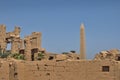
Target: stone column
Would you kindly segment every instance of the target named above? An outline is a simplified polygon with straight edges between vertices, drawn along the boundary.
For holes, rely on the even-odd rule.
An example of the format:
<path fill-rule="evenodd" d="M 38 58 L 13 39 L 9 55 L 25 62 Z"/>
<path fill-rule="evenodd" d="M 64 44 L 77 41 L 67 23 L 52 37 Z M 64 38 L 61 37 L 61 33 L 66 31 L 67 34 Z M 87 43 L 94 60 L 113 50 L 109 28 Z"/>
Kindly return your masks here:
<path fill-rule="evenodd" d="M 33 32 L 32 35 L 32 49 L 36 48 L 41 49 L 41 33 L 39 32 Z"/>
<path fill-rule="evenodd" d="M 27 61 L 31 61 L 31 40 L 30 36 L 26 36 L 28 37 L 25 37 L 24 41 L 25 39 L 25 58 Z"/>
<path fill-rule="evenodd" d="M 13 38 L 11 44 L 11 53 L 19 53 L 19 38 Z"/>
<path fill-rule="evenodd" d="M 6 40 L 6 26 L 4 25 L 0 25 L 0 43 L 1 53 L 4 53 L 6 50 L 7 45 Z"/>
<path fill-rule="evenodd" d="M 85 41 L 85 37 L 84 24 L 81 24 L 80 31 L 80 59 L 86 59 L 86 50 Z"/>
<path fill-rule="evenodd" d="M 24 40 L 22 39 L 20 39 L 20 49 L 24 49 Z"/>
<path fill-rule="evenodd" d="M 16 37 L 20 37 L 20 31 L 21 31 L 20 27 L 15 26 L 15 30 L 12 32 L 14 33 Z"/>

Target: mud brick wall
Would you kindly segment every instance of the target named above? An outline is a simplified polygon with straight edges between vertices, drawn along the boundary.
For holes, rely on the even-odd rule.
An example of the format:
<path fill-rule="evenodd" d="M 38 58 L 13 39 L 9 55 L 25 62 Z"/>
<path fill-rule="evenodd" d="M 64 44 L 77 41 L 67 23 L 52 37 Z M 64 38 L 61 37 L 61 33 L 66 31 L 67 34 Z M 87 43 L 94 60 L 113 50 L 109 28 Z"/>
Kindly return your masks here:
<path fill-rule="evenodd" d="M 102 80 L 100 79 L 105 80 L 119 80 L 116 74 L 118 74 L 119 73 L 118 68 L 115 67 L 118 67 L 118 63 L 117 63 L 113 61 L 58 61 L 60 62 L 52 61 L 40 61 L 42 62 L 36 61 L 26 61 L 22 63 L 18 63 L 17 66 L 17 70 L 18 76 L 17 74 L 18 80 Z M 103 71 L 103 66 L 109 66 L 109 71 L 107 72 L 108 71 Z"/>
<path fill-rule="evenodd" d="M 9 80 L 9 63 L 5 61 L 0 61 L 0 80 Z"/>
<path fill-rule="evenodd" d="M 115 77 L 115 80 L 120 80 L 120 62 L 118 61 L 116 62 L 114 63 L 116 63 L 115 66 L 115 75 L 114 73 Z"/>
<path fill-rule="evenodd" d="M 118 61 L 103 60 L 99 61 L 94 60 L 88 61 L 81 60 L 79 61 L 46 61 L 14 61 L 10 62 L 4 61 L 0 61 L 0 80 L 120 80 L 120 62 Z M 105 67 L 105 69 L 102 68 Z"/>
<path fill-rule="evenodd" d="M 18 77 L 19 80 L 53 80 L 52 76 L 53 77 L 54 76 L 53 73 L 55 62 L 43 61 L 42 62 L 38 61 L 33 61 L 35 62 L 31 61 L 27 61 L 25 62 L 24 62 L 20 64 L 18 63 L 17 67 Z"/>

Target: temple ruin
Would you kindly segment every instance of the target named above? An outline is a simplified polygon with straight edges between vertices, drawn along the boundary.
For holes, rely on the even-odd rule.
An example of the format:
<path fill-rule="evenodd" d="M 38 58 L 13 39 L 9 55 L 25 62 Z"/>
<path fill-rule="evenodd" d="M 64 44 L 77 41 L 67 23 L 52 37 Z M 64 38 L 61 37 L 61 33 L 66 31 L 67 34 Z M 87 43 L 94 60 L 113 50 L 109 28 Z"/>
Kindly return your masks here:
<path fill-rule="evenodd" d="M 14 31 L 10 32 L 6 32 L 6 26 L 4 25 L 0 25 L 0 34 L 1 36 L 0 41 L 0 45 L 1 53 L 3 54 L 7 52 L 6 47 L 7 49 L 7 44 L 11 43 L 11 48 L 10 53 L 12 54 L 16 53 L 23 54 L 25 55 L 25 59 L 27 60 L 31 60 L 31 58 L 32 60 L 31 55 L 35 55 L 34 54 L 39 52 L 43 50 L 41 47 L 41 33 L 39 32 L 33 32 L 31 35 L 27 36 L 23 39 L 20 38 L 20 31 L 21 31 L 20 27 L 15 27 Z"/>
<path fill-rule="evenodd" d="M 11 43 L 11 50 L 9 50 L 10 53 L 13 54 L 17 53 L 18 54 L 23 54 L 25 58 L 25 60 L 29 61 L 33 61 L 37 59 L 36 58 L 39 54 L 40 53 L 44 53 L 42 54 L 47 56 L 45 56 L 46 58 L 44 59 L 53 59 L 51 58 L 56 59 L 58 58 L 59 59 L 58 55 L 55 54 L 54 55 L 50 53 L 45 51 L 45 49 L 41 47 L 41 36 L 42 36 L 40 32 L 32 32 L 32 34 L 24 37 L 23 40 L 20 36 L 20 31 L 21 31 L 20 27 L 15 27 L 14 31 L 10 32 L 6 32 L 6 26 L 4 25 L 0 25 L 0 31 L 1 29 L 0 34 L 2 37 L 0 39 L 0 50 L 2 54 L 6 54 L 4 53 L 9 52 L 5 49 L 7 48 L 7 44 Z M 76 56 L 76 59 L 79 59 L 80 56 L 76 54 L 72 54 L 75 52 L 71 53 L 73 52 L 69 52 L 69 58 L 68 58 L 68 54 L 65 55 L 65 54 L 61 55 L 61 56 L 59 55 L 61 57 L 64 55 L 65 59 L 71 59 L 75 57 L 72 56 Z"/>
<path fill-rule="evenodd" d="M 44 48 L 42 48 L 41 43 L 41 39 L 42 34 L 39 32 L 32 32 L 32 34 L 24 37 L 23 40 L 20 36 L 20 31 L 21 31 L 20 27 L 15 27 L 15 29 L 11 32 L 6 32 L 6 26 L 4 25 L 0 25 L 0 71 L 0 80 L 120 80 L 120 50 L 116 49 L 114 49 L 102 51 L 95 55 L 94 59 L 92 60 L 87 60 L 86 57 L 86 53 L 85 34 L 85 29 L 83 24 L 81 24 L 80 31 L 80 53 L 77 54 L 75 51 L 65 52 L 64 52 L 61 54 L 57 54 L 49 52 Z M 9 50 L 7 50 L 7 44 L 8 44 L 11 43 L 11 49 Z"/>

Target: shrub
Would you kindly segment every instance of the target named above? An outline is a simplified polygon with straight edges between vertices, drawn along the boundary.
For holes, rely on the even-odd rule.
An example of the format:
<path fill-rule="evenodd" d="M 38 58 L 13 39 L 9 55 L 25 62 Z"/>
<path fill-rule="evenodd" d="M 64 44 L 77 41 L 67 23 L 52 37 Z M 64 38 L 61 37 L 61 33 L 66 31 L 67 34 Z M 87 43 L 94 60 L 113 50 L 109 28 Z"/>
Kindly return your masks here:
<path fill-rule="evenodd" d="M 12 56 L 11 57 L 15 59 L 22 60 L 24 60 L 25 59 L 23 54 L 15 53 L 10 55 Z"/>
<path fill-rule="evenodd" d="M 2 58 L 6 58 L 11 54 L 9 53 L 0 53 L 0 57 Z"/>
<path fill-rule="evenodd" d="M 38 60 L 44 59 L 44 53 L 40 53 L 42 52 L 38 53 L 37 61 Z"/>

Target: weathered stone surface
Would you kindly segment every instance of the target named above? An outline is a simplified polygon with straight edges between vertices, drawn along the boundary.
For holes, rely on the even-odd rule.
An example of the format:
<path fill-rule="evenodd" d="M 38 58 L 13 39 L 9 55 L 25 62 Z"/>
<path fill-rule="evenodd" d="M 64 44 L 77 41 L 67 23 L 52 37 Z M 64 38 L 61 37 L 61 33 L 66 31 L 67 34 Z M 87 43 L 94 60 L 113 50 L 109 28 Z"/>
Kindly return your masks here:
<path fill-rule="evenodd" d="M 106 59 L 115 60 L 120 60 L 118 59 L 120 56 L 120 51 L 117 49 L 111 49 L 113 50 L 105 51 L 101 51 L 100 53 L 96 54 L 95 58 L 93 59 L 98 60 L 108 60 Z"/>
<path fill-rule="evenodd" d="M 0 74 L 0 80 L 38 80 L 36 79 L 46 80 L 50 79 L 51 80 L 83 80 L 102 80 L 118 80 L 120 79 L 118 74 L 120 74 L 120 68 L 119 70 L 120 64 L 120 62 L 115 61 L 111 60 L 93 60 L 89 61 L 83 60 L 75 60 L 73 61 L 58 61 L 60 62 L 52 61 L 0 61 L 0 72 L 3 74 Z M 103 66 L 107 66 L 109 69 L 106 71 L 103 70 Z"/>
<path fill-rule="evenodd" d="M 86 50 L 85 37 L 84 24 L 81 24 L 80 31 L 80 59 L 86 59 Z"/>
<path fill-rule="evenodd" d="M 20 27 L 15 27 L 14 31 L 10 32 L 6 32 L 6 26 L 4 25 L 0 25 L 0 37 L 1 35 L 0 42 L 0 49 L 1 53 L 6 53 L 7 51 L 6 52 L 7 44 L 11 43 L 11 48 L 10 53 L 14 53 L 12 54 L 16 53 L 20 53 L 25 54 L 26 61 L 27 60 L 31 60 L 35 58 L 34 55 L 34 53 L 38 53 L 39 51 L 43 51 L 43 48 L 41 46 L 41 33 L 39 32 L 34 32 L 30 35 L 26 37 L 23 39 L 20 38 L 20 31 L 21 31 Z M 22 53 L 21 51 L 22 49 Z"/>

